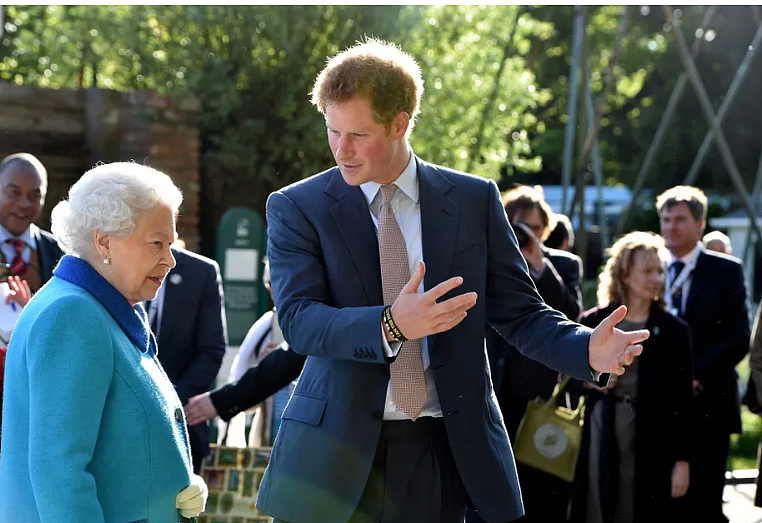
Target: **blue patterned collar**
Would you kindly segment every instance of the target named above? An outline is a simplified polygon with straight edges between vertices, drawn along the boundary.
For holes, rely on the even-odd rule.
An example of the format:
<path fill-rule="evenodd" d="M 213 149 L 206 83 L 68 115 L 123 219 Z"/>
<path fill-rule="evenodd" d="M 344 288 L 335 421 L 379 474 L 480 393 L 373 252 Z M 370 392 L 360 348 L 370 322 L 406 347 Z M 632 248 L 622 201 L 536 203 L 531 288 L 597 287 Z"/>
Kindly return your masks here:
<path fill-rule="evenodd" d="M 71 255 L 65 255 L 52 273 L 56 277 L 79 286 L 95 297 L 108 311 L 128 337 L 141 352 L 156 355 L 157 351 L 155 338 L 150 330 L 145 309 L 139 304 L 131 306 L 126 298 L 122 295 L 93 268 L 86 261 Z"/>

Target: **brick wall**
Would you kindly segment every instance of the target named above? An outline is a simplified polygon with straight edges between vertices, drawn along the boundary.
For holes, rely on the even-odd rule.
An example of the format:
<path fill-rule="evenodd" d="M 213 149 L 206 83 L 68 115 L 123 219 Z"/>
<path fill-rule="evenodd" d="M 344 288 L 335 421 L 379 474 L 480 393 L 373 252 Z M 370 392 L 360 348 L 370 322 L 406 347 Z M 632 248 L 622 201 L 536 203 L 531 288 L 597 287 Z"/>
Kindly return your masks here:
<path fill-rule="evenodd" d="M 199 242 L 199 133 L 192 120 L 200 109 L 197 99 L 173 100 L 150 91 L 123 93 L 120 102 L 119 117 L 119 159 L 131 160 L 151 166 L 169 175 L 182 192 L 184 197 L 177 226 L 179 236 L 185 240 L 190 250 L 197 250 Z"/>
<path fill-rule="evenodd" d="M 193 121 L 199 109 L 198 100 L 191 98 L 174 100 L 151 91 L 144 91 L 123 93 L 97 89 L 55 90 L 0 82 L 0 158 L 16 152 L 28 152 L 38 157 L 48 169 L 49 187 L 45 206 L 38 222 L 40 227 L 48 230 L 50 211 L 55 204 L 67 195 L 69 187 L 88 169 L 99 162 L 133 161 L 151 166 L 168 174 L 183 192 L 184 199 L 178 224 L 178 234 L 185 239 L 189 249 L 197 250 L 199 239 L 199 135 Z"/>

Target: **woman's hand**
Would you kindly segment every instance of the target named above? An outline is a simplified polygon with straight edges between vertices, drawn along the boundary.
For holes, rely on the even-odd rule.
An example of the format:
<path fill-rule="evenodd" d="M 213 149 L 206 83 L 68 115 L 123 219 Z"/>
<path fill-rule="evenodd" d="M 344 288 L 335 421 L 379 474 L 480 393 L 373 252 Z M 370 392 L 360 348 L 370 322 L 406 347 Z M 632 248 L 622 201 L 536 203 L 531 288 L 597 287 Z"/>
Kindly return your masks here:
<path fill-rule="evenodd" d="M 689 467 L 689 463 L 686 461 L 677 461 L 673 467 L 671 481 L 671 494 L 673 498 L 678 498 L 685 495 L 689 487 L 690 480 Z"/>
<path fill-rule="evenodd" d="M 204 511 L 208 494 L 207 486 L 204 481 L 200 476 L 193 474 L 191 477 L 191 484 L 180 492 L 176 498 L 176 507 L 180 512 L 183 517 L 188 518 L 195 517 Z"/>
<path fill-rule="evenodd" d="M 31 290 L 27 281 L 18 276 L 8 276 L 8 285 L 10 289 L 10 292 L 6 299 L 6 304 L 9 304 L 13 301 L 23 307 L 28 303 L 31 298 L 32 294 Z"/>

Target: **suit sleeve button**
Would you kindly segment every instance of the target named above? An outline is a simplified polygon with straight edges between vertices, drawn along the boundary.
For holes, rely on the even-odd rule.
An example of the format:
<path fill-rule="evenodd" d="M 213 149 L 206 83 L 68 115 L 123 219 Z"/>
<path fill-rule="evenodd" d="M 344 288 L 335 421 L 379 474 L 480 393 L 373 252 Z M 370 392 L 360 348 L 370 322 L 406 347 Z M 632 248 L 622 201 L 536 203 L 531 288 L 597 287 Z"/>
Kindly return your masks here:
<path fill-rule="evenodd" d="M 383 420 L 383 412 L 380 410 L 374 410 L 373 413 L 373 418 L 376 420 Z"/>

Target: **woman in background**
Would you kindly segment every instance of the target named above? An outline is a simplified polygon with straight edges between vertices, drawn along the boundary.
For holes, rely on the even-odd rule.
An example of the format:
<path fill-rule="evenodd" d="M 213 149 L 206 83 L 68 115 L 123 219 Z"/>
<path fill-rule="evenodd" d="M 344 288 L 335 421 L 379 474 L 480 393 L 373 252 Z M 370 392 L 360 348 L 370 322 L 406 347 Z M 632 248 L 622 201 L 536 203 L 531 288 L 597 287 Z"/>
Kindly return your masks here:
<path fill-rule="evenodd" d="M 627 305 L 627 316 L 617 327 L 626 331 L 647 328 L 651 333 L 641 354 L 621 377 L 612 376 L 606 389 L 590 389 L 583 438 L 583 450 L 579 459 L 577 484 L 582 487 L 575 499 L 573 521 L 588 523 L 670 521 L 675 509 L 673 498 L 682 497 L 688 489 L 689 479 L 688 451 L 691 434 L 688 417 L 692 393 L 692 360 L 689 328 L 686 323 L 665 311 L 664 290 L 665 286 L 664 241 L 652 233 L 634 232 L 625 236 L 614 244 L 599 282 L 598 293 L 599 306 L 583 314 L 581 323 L 591 327 L 596 326 L 620 305 Z"/>
<path fill-rule="evenodd" d="M 131 162 L 96 166 L 71 187 L 68 201 L 61 201 L 52 212 L 52 230 L 66 254 L 49 282 L 24 309 L 16 326 L 7 353 L 0 470 L 0 523 L 121 523 L 132 522 L 177 523 L 180 515 L 195 516 L 204 509 L 207 485 L 193 473 L 183 410 L 177 395 L 156 358 L 156 345 L 140 301 L 154 299 L 167 273 L 176 264 L 169 248 L 175 238 L 175 218 L 183 196 L 166 174 Z"/>

